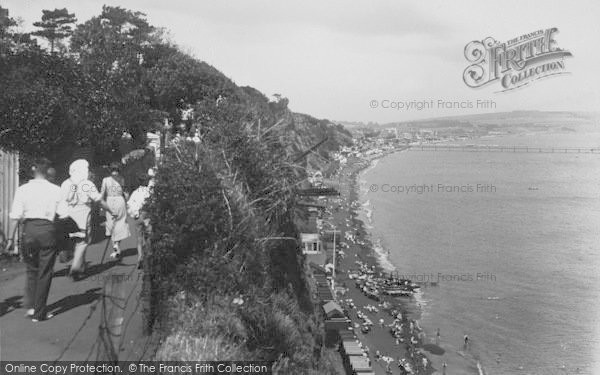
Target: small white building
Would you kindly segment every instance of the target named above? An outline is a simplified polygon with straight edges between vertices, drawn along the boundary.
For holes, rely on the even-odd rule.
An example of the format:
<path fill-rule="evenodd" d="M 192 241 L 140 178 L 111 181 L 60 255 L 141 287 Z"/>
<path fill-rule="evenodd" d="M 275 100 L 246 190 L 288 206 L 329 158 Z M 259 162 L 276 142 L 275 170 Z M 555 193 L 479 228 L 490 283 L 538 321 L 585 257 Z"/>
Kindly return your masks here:
<path fill-rule="evenodd" d="M 318 233 L 301 233 L 300 236 L 301 243 L 303 254 L 317 254 L 321 253 L 322 248 L 320 239 Z"/>

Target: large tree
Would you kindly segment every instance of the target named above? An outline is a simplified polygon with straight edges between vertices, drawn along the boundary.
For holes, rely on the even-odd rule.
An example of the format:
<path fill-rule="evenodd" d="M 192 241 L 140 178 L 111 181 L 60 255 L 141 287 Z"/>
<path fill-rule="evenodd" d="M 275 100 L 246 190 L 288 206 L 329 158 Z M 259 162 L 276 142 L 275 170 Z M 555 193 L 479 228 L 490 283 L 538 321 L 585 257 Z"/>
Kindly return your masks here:
<path fill-rule="evenodd" d="M 130 73 L 138 70 L 145 49 L 149 45 L 160 41 L 155 28 L 147 22 L 143 13 L 132 11 L 118 7 L 103 6 L 101 14 L 77 26 L 71 41 L 71 48 L 79 57 L 81 63 L 86 70 L 106 76 L 125 72 Z M 129 79 L 137 79 L 137 73 Z"/>
<path fill-rule="evenodd" d="M 91 76 L 82 71 L 77 62 L 72 59 L 54 54 L 50 55 L 40 50 L 27 50 L 11 54 L 0 60 L 0 81 L 2 85 L 0 92 L 0 130 L 0 147 L 30 156 L 47 156 L 59 163 L 68 160 L 76 149 L 87 149 L 97 161 L 106 162 L 117 147 L 116 144 L 125 129 L 118 113 L 112 110 L 118 104 L 110 94 L 103 90 L 102 85 Z"/>
<path fill-rule="evenodd" d="M 60 41 L 70 36 L 73 31 L 72 26 L 77 20 L 74 14 L 69 13 L 67 8 L 48 10 L 43 10 L 42 20 L 32 24 L 42 30 L 32 32 L 32 35 L 41 37 L 47 40 L 50 44 L 50 52 L 53 53 L 56 45 L 60 43 Z"/>
<path fill-rule="evenodd" d="M 151 45 L 160 43 L 160 36 L 158 31 L 147 22 L 143 13 L 131 11 L 120 7 L 103 6 L 101 14 L 77 26 L 71 40 L 71 51 L 75 53 L 84 72 L 92 77 L 101 84 L 102 90 L 112 96 L 114 105 L 111 110 L 119 127 L 125 128 L 133 137 L 135 142 L 140 145 L 144 142 L 145 132 L 160 122 L 160 115 L 149 104 L 148 99 L 143 90 L 143 81 L 147 69 L 144 65 L 144 55 Z"/>

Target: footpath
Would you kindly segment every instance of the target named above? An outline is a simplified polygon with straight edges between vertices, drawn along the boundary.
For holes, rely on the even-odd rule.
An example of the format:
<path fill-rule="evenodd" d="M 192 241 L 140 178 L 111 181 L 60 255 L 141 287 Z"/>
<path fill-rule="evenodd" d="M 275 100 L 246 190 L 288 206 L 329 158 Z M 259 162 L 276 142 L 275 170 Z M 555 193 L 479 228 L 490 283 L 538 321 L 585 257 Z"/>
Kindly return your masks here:
<path fill-rule="evenodd" d="M 0 361 L 58 361 L 135 360 L 146 359 L 152 349 L 151 338 L 143 335 L 142 302 L 140 294 L 142 283 L 143 270 L 137 270 L 136 232 L 132 230 L 133 236 L 122 242 L 123 256 L 119 261 L 111 261 L 109 255 L 112 250 L 108 239 L 92 245 L 88 249 L 86 255 L 88 270 L 86 278 L 75 282 L 67 276 L 67 266 L 57 261 L 48 301 L 49 311 L 55 315 L 49 320 L 35 323 L 24 316 L 26 310 L 21 306 L 26 277 L 24 269 L 19 275 L 8 280 L 3 280 L 0 286 Z"/>

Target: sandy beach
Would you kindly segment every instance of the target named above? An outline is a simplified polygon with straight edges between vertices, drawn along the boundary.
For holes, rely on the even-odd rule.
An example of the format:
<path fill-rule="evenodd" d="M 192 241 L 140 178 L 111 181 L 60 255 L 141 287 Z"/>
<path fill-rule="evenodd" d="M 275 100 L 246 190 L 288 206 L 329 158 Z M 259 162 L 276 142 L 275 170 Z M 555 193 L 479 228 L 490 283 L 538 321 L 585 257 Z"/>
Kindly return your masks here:
<path fill-rule="evenodd" d="M 338 294 L 338 300 L 347 311 L 359 340 L 368 349 L 373 369 L 376 374 L 403 374 L 398 364 L 400 360 L 416 374 L 430 374 L 436 371 L 433 367 L 423 346 L 423 331 L 419 325 L 420 309 L 414 297 L 398 297 L 382 296 L 379 301 L 371 299 L 357 286 L 354 278 L 361 269 L 370 269 L 374 277 L 385 276 L 385 272 L 378 262 L 378 258 L 365 225 L 359 216 L 360 210 L 358 178 L 361 171 L 369 167 L 377 157 L 368 159 L 350 158 L 337 176 L 339 180 L 340 198 L 329 200 L 327 210 L 328 220 L 335 223 L 337 230 L 341 231 L 343 237 L 339 240 L 336 275 L 336 286 L 344 288 L 343 295 Z M 371 327 L 368 333 L 364 333 L 360 330 L 366 321 Z M 401 326 L 400 333 L 394 337 L 391 328 Z M 430 343 L 426 348 L 433 349 Z"/>

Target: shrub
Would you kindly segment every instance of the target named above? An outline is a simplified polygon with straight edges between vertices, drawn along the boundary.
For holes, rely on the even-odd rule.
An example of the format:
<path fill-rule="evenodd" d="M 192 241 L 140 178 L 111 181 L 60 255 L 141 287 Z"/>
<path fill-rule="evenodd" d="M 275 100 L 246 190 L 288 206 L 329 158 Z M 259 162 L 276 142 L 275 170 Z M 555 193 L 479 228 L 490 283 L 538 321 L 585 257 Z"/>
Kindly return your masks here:
<path fill-rule="evenodd" d="M 245 134 L 243 130 L 225 126 L 223 137 L 198 145 L 184 142 L 168 150 L 164 161 L 159 167 L 157 180 L 152 197 L 147 207 L 153 226 L 151 257 L 151 268 L 154 298 L 158 305 L 158 317 L 167 336 L 159 352 L 160 359 L 222 360 L 250 358 L 281 363 L 286 370 L 315 368 L 322 340 L 312 308 L 297 242 L 282 238 L 295 238 L 296 230 L 291 217 L 294 205 L 293 185 L 298 178 L 295 169 L 281 157 L 276 144 L 258 142 Z M 236 297 L 243 301 L 241 306 L 234 303 Z"/>

